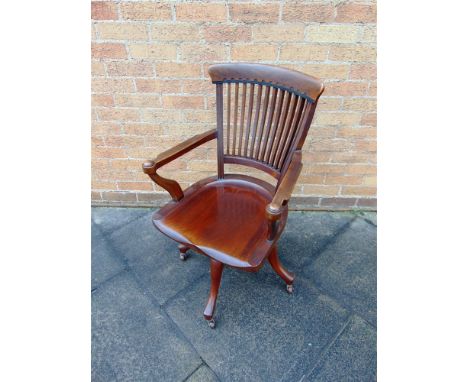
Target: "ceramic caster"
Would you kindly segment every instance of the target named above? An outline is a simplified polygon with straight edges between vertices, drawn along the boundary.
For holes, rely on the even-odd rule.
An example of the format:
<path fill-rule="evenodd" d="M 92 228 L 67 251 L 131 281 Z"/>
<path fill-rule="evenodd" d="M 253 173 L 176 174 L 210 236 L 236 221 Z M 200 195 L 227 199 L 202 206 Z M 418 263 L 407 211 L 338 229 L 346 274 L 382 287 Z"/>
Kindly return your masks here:
<path fill-rule="evenodd" d="M 216 320 L 212 319 L 208 321 L 208 324 L 211 329 L 214 329 L 216 325 L 215 322 L 215 321 Z"/>
<path fill-rule="evenodd" d="M 290 285 L 286 285 L 286 289 L 289 294 L 292 294 L 294 289 L 293 284 L 288 284 Z"/>
<path fill-rule="evenodd" d="M 188 258 L 188 254 L 184 253 L 180 253 L 180 258 L 183 262 L 184 261 Z"/>

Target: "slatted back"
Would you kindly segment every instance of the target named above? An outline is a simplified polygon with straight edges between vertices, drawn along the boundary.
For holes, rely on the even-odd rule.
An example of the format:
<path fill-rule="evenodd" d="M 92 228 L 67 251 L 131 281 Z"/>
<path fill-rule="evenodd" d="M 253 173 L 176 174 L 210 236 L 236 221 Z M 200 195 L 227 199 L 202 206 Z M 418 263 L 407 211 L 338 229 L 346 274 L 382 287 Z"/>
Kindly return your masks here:
<path fill-rule="evenodd" d="M 304 141 L 313 116 L 318 99 L 323 91 L 323 85 L 320 80 L 295 71 L 269 65 L 251 64 L 219 64 L 209 67 L 209 73 L 217 88 L 218 159 L 218 174 L 221 179 L 224 175 L 224 163 L 242 164 L 260 169 L 279 179 L 289 165 L 293 152 L 301 148 Z"/>

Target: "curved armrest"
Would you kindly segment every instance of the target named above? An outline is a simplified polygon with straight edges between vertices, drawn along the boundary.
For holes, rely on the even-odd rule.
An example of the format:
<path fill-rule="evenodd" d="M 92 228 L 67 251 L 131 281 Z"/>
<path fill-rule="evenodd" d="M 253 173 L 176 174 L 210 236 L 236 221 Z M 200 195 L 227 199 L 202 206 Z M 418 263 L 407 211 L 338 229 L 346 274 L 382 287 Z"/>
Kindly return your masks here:
<path fill-rule="evenodd" d="M 299 177 L 302 168 L 301 155 L 302 157 L 301 151 L 296 151 L 293 155 L 293 157 L 284 177 L 281 181 L 271 202 L 266 206 L 266 213 L 269 224 L 269 240 L 272 240 L 276 235 L 277 230 L 276 221 L 280 218 L 285 206 L 289 200 Z"/>
<path fill-rule="evenodd" d="M 142 164 L 143 172 L 147 174 L 153 181 L 169 192 L 173 200 L 177 201 L 183 198 L 183 192 L 178 182 L 164 178 L 157 174 L 157 169 L 181 156 L 204 143 L 217 137 L 217 129 L 213 129 L 195 136 L 175 146 L 174 147 L 159 154 L 155 159 L 146 161 Z"/>

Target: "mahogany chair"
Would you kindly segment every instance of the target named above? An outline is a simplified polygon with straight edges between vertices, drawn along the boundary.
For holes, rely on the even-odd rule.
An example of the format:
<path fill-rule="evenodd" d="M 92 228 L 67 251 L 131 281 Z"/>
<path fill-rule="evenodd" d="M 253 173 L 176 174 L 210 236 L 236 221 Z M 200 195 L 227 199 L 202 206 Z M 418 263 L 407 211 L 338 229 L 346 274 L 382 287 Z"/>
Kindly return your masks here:
<path fill-rule="evenodd" d="M 179 243 L 180 258 L 186 260 L 187 250 L 191 249 L 210 258 L 211 287 L 204 315 L 211 328 L 215 328 L 214 312 L 223 269 L 225 265 L 247 271 L 258 271 L 267 259 L 275 271 L 285 281 L 289 294 L 293 291 L 294 275 L 283 267 L 278 257 L 277 242 L 286 224 L 289 200 L 302 167 L 301 150 L 312 120 L 318 100 L 324 89 L 323 83 L 317 78 L 289 69 L 267 65 L 244 63 L 228 63 L 209 66 L 208 71 L 216 90 L 217 128 L 195 136 L 160 154 L 156 159 L 143 162 L 143 170 L 152 180 L 170 193 L 172 201 L 153 214 L 153 223 L 158 230 Z M 164 178 L 156 172 L 161 167 L 213 138 L 217 140 L 217 176 L 206 178 L 183 190 L 175 180 Z M 276 179 L 276 188 L 267 182 L 250 176 L 224 173 L 224 164 L 237 164 L 251 167 L 264 171 Z"/>

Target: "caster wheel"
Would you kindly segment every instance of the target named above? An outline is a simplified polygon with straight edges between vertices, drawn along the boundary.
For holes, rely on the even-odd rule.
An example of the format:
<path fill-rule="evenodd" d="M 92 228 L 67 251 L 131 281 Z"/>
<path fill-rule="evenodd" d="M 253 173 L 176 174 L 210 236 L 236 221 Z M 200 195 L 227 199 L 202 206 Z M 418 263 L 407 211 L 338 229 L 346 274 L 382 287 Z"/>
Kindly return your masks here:
<path fill-rule="evenodd" d="M 294 289 L 293 284 L 290 284 L 286 286 L 286 289 L 289 294 L 292 294 Z"/>
<path fill-rule="evenodd" d="M 214 329 L 216 325 L 215 322 L 215 321 L 216 320 L 212 319 L 208 321 L 208 324 L 211 329 Z"/>
<path fill-rule="evenodd" d="M 185 253 L 180 253 L 180 258 L 183 262 L 184 261 L 188 258 L 188 255 Z"/>

